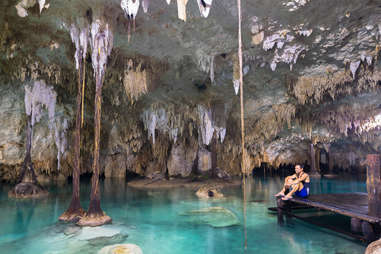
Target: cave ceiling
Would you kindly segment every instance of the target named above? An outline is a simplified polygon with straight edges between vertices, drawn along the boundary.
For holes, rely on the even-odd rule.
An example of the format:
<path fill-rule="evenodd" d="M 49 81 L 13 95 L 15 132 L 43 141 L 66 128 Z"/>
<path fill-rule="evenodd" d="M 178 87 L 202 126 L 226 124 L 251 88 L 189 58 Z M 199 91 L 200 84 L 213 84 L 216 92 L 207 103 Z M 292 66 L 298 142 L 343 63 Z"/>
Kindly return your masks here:
<path fill-rule="evenodd" d="M 286 144 L 315 142 L 313 136 L 322 142 L 345 139 L 351 134 L 353 140 L 368 142 L 372 137 L 375 141 L 370 146 L 378 150 L 378 116 L 381 112 L 378 87 L 381 79 L 381 68 L 379 56 L 381 45 L 381 2 L 376 0 L 355 1 L 351 0 L 242 0 L 242 21 L 245 115 L 250 146 L 254 149 L 258 142 Z M 152 74 L 151 82 L 145 89 L 144 95 L 134 98 L 134 103 L 124 105 L 142 111 L 156 105 L 181 110 L 188 106 L 217 104 L 226 107 L 230 121 L 239 121 L 239 101 L 234 89 L 236 55 L 238 44 L 238 18 L 236 0 L 214 0 L 206 19 L 200 12 L 197 0 L 190 0 L 186 5 L 186 21 L 178 18 L 178 5 L 185 1 L 150 0 L 146 14 L 140 2 L 134 28 L 132 23 L 129 39 L 129 20 L 124 14 L 119 0 L 47 0 L 41 5 L 36 0 L 2 0 L 0 4 L 0 77 L 3 83 L 20 82 L 54 75 L 54 66 L 74 77 L 56 80 L 57 84 L 75 80 L 74 48 L 69 31 L 71 25 L 89 23 L 100 18 L 110 25 L 114 39 L 113 50 L 107 64 L 106 76 L 104 102 L 113 104 L 119 94 L 111 91 L 113 87 L 123 87 L 123 76 L 128 65 L 128 59 L 132 59 L 139 72 L 147 68 Z M 60 92 L 65 93 L 65 84 L 60 84 Z"/>

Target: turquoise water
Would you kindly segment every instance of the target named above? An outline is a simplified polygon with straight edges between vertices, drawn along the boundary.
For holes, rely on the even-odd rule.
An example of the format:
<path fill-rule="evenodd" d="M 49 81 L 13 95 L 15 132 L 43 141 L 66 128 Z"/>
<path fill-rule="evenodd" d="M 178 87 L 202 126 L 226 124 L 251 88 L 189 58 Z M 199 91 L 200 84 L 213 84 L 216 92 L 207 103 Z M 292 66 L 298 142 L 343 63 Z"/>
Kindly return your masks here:
<path fill-rule="evenodd" d="M 128 187 L 124 181 L 107 180 L 101 181 L 102 201 L 102 209 L 113 218 L 113 224 L 95 228 L 79 228 L 69 224 L 58 223 L 57 219 L 68 206 L 71 196 L 71 184 L 64 184 L 50 188 L 51 195 L 47 199 L 31 201 L 17 201 L 8 199 L 7 194 L 10 186 L 2 184 L 0 188 L 0 253 L 95 253 L 105 245 L 119 243 L 133 243 L 139 245 L 145 254 L 200 253 L 320 253 L 328 254 L 333 253 L 364 253 L 365 245 L 330 231 L 319 228 L 295 219 L 283 226 L 277 225 L 277 216 L 268 212 L 267 207 L 275 206 L 274 194 L 279 191 L 282 182 L 280 177 L 267 178 L 261 177 L 253 177 L 247 186 L 247 227 L 248 249 L 244 252 L 244 244 L 242 192 L 240 187 L 230 187 L 223 190 L 226 198 L 218 201 L 200 201 L 191 190 L 184 188 L 165 190 L 138 190 Z M 365 182 L 352 179 L 313 179 L 312 193 L 325 193 L 366 191 Z M 209 207 L 220 207 L 230 210 L 238 221 L 238 225 L 227 227 L 214 227 L 209 224 L 213 219 L 220 218 L 228 224 L 231 217 L 220 214 L 189 214 L 189 211 L 204 209 Z M 87 208 L 90 189 L 90 181 L 82 181 L 81 186 L 82 205 Z M 344 217 L 325 216 L 327 220 L 347 222 Z"/>

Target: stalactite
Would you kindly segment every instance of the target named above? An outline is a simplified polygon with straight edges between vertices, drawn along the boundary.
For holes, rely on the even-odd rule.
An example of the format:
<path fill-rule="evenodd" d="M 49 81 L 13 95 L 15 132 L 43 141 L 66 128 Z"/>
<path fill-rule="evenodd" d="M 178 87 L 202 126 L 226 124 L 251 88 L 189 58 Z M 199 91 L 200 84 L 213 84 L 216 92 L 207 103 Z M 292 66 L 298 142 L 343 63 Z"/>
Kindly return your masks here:
<path fill-rule="evenodd" d="M 130 41 L 131 31 L 131 22 L 133 23 L 133 27 L 135 32 L 136 25 L 135 20 L 139 9 L 140 1 L 141 0 L 122 0 L 121 3 L 121 8 L 123 9 L 125 17 L 128 19 L 128 41 Z"/>
<path fill-rule="evenodd" d="M 359 67 L 361 62 L 359 61 L 355 61 L 357 62 L 351 62 L 350 64 L 350 68 L 352 75 L 352 76 L 355 80 L 356 74 L 356 73 Z"/>
<path fill-rule="evenodd" d="M 300 76 L 297 81 L 291 84 L 290 89 L 292 93 L 298 100 L 300 104 L 315 103 L 320 103 L 323 99 L 325 95 L 327 95 L 334 99 L 339 95 L 352 94 L 356 92 L 367 91 L 375 89 L 379 80 L 381 80 L 381 70 L 376 70 L 372 71 L 366 70 L 358 71 L 356 82 L 357 82 L 357 86 L 349 86 L 353 81 L 353 77 L 344 71 L 337 71 L 328 75 L 324 74 L 311 76 Z"/>
<path fill-rule="evenodd" d="M 38 0 L 40 12 L 40 14 L 45 6 L 45 1 L 47 0 Z"/>
<path fill-rule="evenodd" d="M 233 84 L 234 90 L 236 95 L 238 95 L 239 89 L 239 84 L 240 86 L 239 79 L 239 72 L 240 74 L 239 65 L 239 61 L 237 53 L 232 56 L 233 68 Z"/>
<path fill-rule="evenodd" d="M 32 86 L 25 86 L 25 104 L 26 114 L 31 117 L 32 129 L 36 122 L 39 122 L 42 116 L 42 106 L 46 107 L 48 111 L 49 121 L 49 129 L 52 131 L 54 128 L 55 113 L 56 99 L 57 96 L 55 92 L 52 87 L 48 87 L 45 82 L 41 80 L 42 81 L 35 81 Z"/>
<path fill-rule="evenodd" d="M 188 2 L 188 0 L 177 0 L 178 12 L 178 18 L 186 22 L 186 6 Z"/>
<path fill-rule="evenodd" d="M 174 108 L 172 107 L 166 109 L 163 107 L 154 105 L 150 108 L 144 111 L 141 117 L 144 125 L 145 130 L 147 130 L 148 134 L 148 138 L 152 138 L 152 142 L 155 146 L 156 138 L 155 130 L 159 131 L 163 134 L 168 134 L 171 141 L 176 142 L 178 137 L 181 136 L 184 131 L 185 127 L 185 122 L 184 117 L 181 113 L 176 113 Z"/>
<path fill-rule="evenodd" d="M 197 0 L 197 1 L 201 15 L 205 18 L 207 18 L 209 14 L 212 3 L 213 0 Z"/>
<path fill-rule="evenodd" d="M 143 0 L 142 3 L 142 5 L 144 13 L 147 13 L 148 12 L 149 4 L 150 4 L 150 0 Z"/>

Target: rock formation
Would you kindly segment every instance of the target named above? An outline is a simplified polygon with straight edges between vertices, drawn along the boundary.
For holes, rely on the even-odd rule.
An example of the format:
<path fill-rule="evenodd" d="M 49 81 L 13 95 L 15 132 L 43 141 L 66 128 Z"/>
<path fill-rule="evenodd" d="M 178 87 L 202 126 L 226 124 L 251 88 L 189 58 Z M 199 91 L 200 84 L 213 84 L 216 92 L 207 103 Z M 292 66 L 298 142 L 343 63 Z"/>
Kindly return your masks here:
<path fill-rule="evenodd" d="M 80 58 L 73 57 L 77 49 L 70 36 L 71 25 L 81 18 L 91 22 L 104 16 L 113 32 L 114 46 L 108 57 L 107 70 L 103 76 L 99 161 L 99 173 L 109 177 L 124 177 L 130 173 L 143 176 L 188 177 L 218 170 L 234 176 L 241 173 L 240 118 L 237 81 L 237 3 L 228 0 L 214 1 L 124 1 L 117 3 L 84 0 L 71 3 L 24 0 L 16 2 L 5 0 L 1 13 L 0 34 L 0 179 L 17 183 L 27 149 L 24 86 L 43 79 L 57 93 L 56 120 L 51 126 L 49 117 L 43 116 L 33 129 L 32 145 L 31 158 L 37 178 L 57 179 L 71 176 L 75 162 L 74 144 L 76 99 L 78 84 L 76 63 Z M 381 78 L 380 52 L 381 32 L 379 8 L 375 1 L 369 1 L 360 5 L 352 1 L 265 1 L 253 0 L 245 3 L 242 19 L 245 127 L 245 148 L 250 169 L 262 166 L 277 168 L 285 164 L 306 163 L 308 170 L 321 153 L 328 153 L 331 171 L 365 170 L 361 162 L 367 153 L 381 152 L 379 87 Z M 95 148 L 93 112 L 97 70 L 91 68 L 98 60 L 87 58 L 85 62 L 86 89 L 82 138 L 82 165 L 80 173 L 91 172 L 92 152 Z M 128 27 L 136 21 L 134 37 L 129 38 Z M 321 170 L 316 160 L 316 171 Z M 315 149 L 311 155 L 311 143 Z M 107 54 L 98 59 L 105 60 Z M 99 65 L 101 71 L 106 67 Z"/>

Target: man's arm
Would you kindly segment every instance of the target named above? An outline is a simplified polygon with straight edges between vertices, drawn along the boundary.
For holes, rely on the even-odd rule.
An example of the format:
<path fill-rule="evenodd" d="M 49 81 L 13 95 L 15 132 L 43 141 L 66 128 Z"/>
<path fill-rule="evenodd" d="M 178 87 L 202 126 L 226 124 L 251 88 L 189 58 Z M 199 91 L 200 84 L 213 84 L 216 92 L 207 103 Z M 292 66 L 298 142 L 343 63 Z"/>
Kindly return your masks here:
<path fill-rule="evenodd" d="M 297 184 L 304 181 L 308 178 L 308 174 L 304 173 L 303 172 L 302 176 L 301 176 L 294 181 L 294 184 Z"/>

